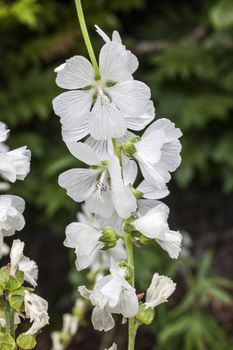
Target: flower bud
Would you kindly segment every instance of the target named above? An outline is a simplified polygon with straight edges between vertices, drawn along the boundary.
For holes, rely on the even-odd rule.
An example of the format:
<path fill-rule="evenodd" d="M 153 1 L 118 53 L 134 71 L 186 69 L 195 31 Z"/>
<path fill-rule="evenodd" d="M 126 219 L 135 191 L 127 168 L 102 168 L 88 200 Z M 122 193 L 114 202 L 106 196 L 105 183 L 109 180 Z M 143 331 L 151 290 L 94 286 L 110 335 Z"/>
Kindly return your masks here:
<path fill-rule="evenodd" d="M 149 325 L 151 324 L 154 318 L 154 309 L 150 308 L 146 308 L 145 304 L 140 304 L 139 306 L 139 310 L 137 316 L 136 314 L 136 319 L 139 321 L 144 324 Z"/>
<path fill-rule="evenodd" d="M 129 138 L 122 146 L 122 148 L 124 152 L 128 157 L 132 157 L 136 152 L 137 151 L 135 146 L 134 143 L 140 140 L 140 137 L 136 136 L 137 137 Z"/>
<path fill-rule="evenodd" d="M 131 185 L 130 189 L 132 193 L 137 200 L 141 199 L 143 197 L 143 193 L 137 190 L 133 187 Z"/>
<path fill-rule="evenodd" d="M 99 239 L 99 241 L 104 243 L 105 244 L 104 248 L 107 249 L 109 249 L 115 247 L 117 241 L 117 237 L 116 233 L 113 228 L 109 227 L 107 227 L 103 230 L 102 235 Z"/>

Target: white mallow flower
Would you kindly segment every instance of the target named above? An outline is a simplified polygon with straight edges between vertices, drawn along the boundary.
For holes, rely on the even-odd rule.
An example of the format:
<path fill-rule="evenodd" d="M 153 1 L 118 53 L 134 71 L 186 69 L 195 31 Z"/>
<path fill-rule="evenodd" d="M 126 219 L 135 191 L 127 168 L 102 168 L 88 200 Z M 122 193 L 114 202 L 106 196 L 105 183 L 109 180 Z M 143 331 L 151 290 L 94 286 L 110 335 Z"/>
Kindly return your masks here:
<path fill-rule="evenodd" d="M 169 213 L 169 208 L 164 204 L 158 202 L 156 206 L 150 210 L 144 215 L 135 220 L 131 223 L 137 231 L 141 232 L 145 236 L 151 239 L 153 239 L 168 253 L 171 258 L 177 259 L 181 250 L 182 234 L 178 231 L 170 231 L 167 221 Z"/>
<path fill-rule="evenodd" d="M 85 286 L 80 286 L 79 291 L 82 296 L 90 300 L 94 308 L 92 314 L 92 322 L 95 329 L 100 330 L 108 331 L 114 327 L 114 320 L 111 313 L 115 313 L 123 315 L 123 317 L 128 318 L 134 317 L 138 311 L 138 301 L 136 293 L 134 288 L 125 280 L 125 276 L 126 270 L 119 267 L 112 259 L 110 270 L 110 274 L 98 280 L 95 285 L 93 291 L 88 290 Z"/>
<path fill-rule="evenodd" d="M 61 332 L 57 331 L 55 331 L 51 333 L 52 346 L 52 350 L 64 350 L 64 347 L 63 342 L 61 338 Z"/>
<path fill-rule="evenodd" d="M 83 168 L 79 168 L 69 170 L 63 173 L 59 177 L 59 185 L 66 189 L 68 195 L 74 200 L 78 202 L 85 201 L 88 211 L 104 217 L 111 217 L 115 210 L 121 218 L 127 218 L 137 209 L 137 203 L 135 198 L 128 187 L 123 182 L 120 163 L 118 158 L 113 154 L 108 160 L 103 161 L 95 150 L 92 149 L 89 145 L 78 142 L 73 142 L 68 144 L 67 144 L 72 154 L 80 160 L 89 165 L 90 169 Z"/>
<path fill-rule="evenodd" d="M 111 256 L 118 261 L 125 259 L 126 255 L 121 243 L 117 243 L 115 247 L 106 251 L 100 251 L 104 248 L 104 244 L 99 240 L 102 235 L 102 231 L 101 227 L 91 225 L 78 222 L 74 222 L 67 226 L 66 231 L 66 240 L 64 241 L 64 245 L 69 248 L 74 248 L 76 256 L 76 267 L 78 271 L 80 271 L 90 266 L 91 266 L 92 270 L 98 270 L 99 267 L 105 268 L 109 267 L 109 261 Z"/>
<path fill-rule="evenodd" d="M 48 310 L 48 302 L 39 296 L 26 290 L 25 291 L 24 300 L 26 317 L 29 318 L 29 319 L 32 324 L 31 328 L 25 333 L 30 335 L 34 335 L 37 333 L 45 326 L 49 323 Z"/>
<path fill-rule="evenodd" d="M 26 146 L 24 146 L 14 150 L 8 151 L 0 151 L 0 173 L 3 178 L 13 183 L 17 180 L 22 180 L 26 177 L 30 170 L 30 164 L 31 154 L 30 150 L 28 150 Z"/>
<path fill-rule="evenodd" d="M 89 134 L 98 140 L 104 140 L 123 136 L 127 129 L 140 130 L 154 118 L 154 109 L 153 104 L 150 99 L 150 90 L 148 86 L 141 82 L 133 79 L 132 74 L 137 67 L 136 58 L 132 59 L 133 55 L 125 50 L 123 45 L 109 41 L 101 48 L 99 59 L 99 63 L 100 77 L 96 77 L 94 70 L 90 62 L 85 58 L 81 56 L 75 56 L 69 59 L 55 70 L 57 73 L 56 84 L 62 88 L 70 90 L 61 94 L 53 100 L 53 107 L 56 114 L 60 117 L 62 128 L 63 139 L 66 141 L 78 141 Z"/>
<path fill-rule="evenodd" d="M 62 331 L 65 333 L 72 335 L 72 336 L 75 335 L 78 329 L 78 321 L 76 316 L 67 313 L 63 315 L 63 327 Z"/>
<path fill-rule="evenodd" d="M 176 285 L 171 279 L 165 276 L 161 276 L 157 273 L 156 272 L 153 276 L 151 283 L 146 293 L 146 297 L 145 306 L 147 308 L 154 308 L 159 305 L 163 303 L 168 301 L 168 299 L 173 293 L 175 291 Z"/>
<path fill-rule="evenodd" d="M 143 134 L 140 140 L 133 143 L 134 147 L 133 156 L 138 162 L 144 178 L 153 186 L 157 187 L 159 189 L 164 189 L 165 184 L 169 182 L 171 178 L 170 172 L 174 172 L 180 164 L 181 160 L 180 154 L 181 148 L 181 144 L 179 140 L 182 134 L 179 128 L 175 128 L 175 125 L 170 120 L 163 118 L 164 119 L 159 119 L 150 125 Z"/>
<path fill-rule="evenodd" d="M 9 254 L 10 250 L 9 246 L 3 242 L 0 242 L 0 259 L 5 256 Z"/>
<path fill-rule="evenodd" d="M 34 261 L 23 255 L 23 252 L 25 244 L 19 240 L 14 240 L 12 246 L 10 254 L 10 273 L 14 276 L 18 269 L 24 273 L 24 279 L 34 287 L 38 286 L 37 285 L 38 273 L 38 269 L 37 265 Z"/>
<path fill-rule="evenodd" d="M 24 218 L 22 214 L 25 208 L 25 203 L 23 199 L 17 196 L 9 195 L 0 195 L 0 244 L 3 240 L 3 237 L 7 236 L 11 236 L 14 235 L 15 231 L 19 231 L 23 229 L 25 222 Z"/>

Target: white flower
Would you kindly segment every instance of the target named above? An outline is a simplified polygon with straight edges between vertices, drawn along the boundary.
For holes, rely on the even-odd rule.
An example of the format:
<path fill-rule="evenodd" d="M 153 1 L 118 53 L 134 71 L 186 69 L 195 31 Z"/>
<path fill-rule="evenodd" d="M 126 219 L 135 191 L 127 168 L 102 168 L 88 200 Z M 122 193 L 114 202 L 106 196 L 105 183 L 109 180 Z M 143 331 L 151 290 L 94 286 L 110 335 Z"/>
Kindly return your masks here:
<path fill-rule="evenodd" d="M 117 345 L 115 343 L 108 349 L 104 349 L 107 350 L 117 350 Z"/>
<path fill-rule="evenodd" d="M 52 345 L 52 350 L 64 350 L 64 346 L 61 338 L 61 333 L 57 331 L 55 331 L 51 333 Z"/>
<path fill-rule="evenodd" d="M 14 235 L 15 231 L 19 231 L 23 229 L 25 222 L 24 218 L 22 214 L 24 210 L 25 206 L 25 203 L 23 199 L 19 197 L 11 195 L 0 195 L 0 242 L 2 241 L 4 236 L 10 236 Z"/>
<path fill-rule="evenodd" d="M 181 250 L 182 235 L 177 231 L 170 231 L 167 221 L 169 213 L 169 208 L 165 204 L 159 203 L 154 208 L 149 210 L 144 216 L 140 217 L 132 222 L 132 225 L 140 232 L 147 237 L 151 239 L 155 239 L 158 244 L 168 253 L 171 258 L 177 259 Z"/>
<path fill-rule="evenodd" d="M 128 187 L 123 182 L 119 160 L 115 155 L 111 156 L 107 161 L 102 161 L 96 151 L 86 144 L 73 142 L 73 143 L 68 144 L 68 146 L 73 155 L 92 167 L 88 169 L 84 168 L 68 170 L 59 176 L 59 185 L 66 189 L 68 195 L 74 200 L 78 202 L 85 201 L 88 210 L 91 212 L 104 217 L 111 217 L 115 210 L 120 217 L 127 218 L 136 210 L 137 206 L 136 200 Z"/>
<path fill-rule="evenodd" d="M 5 256 L 9 254 L 10 250 L 9 246 L 3 242 L 0 242 L 0 259 Z"/>
<path fill-rule="evenodd" d="M 43 327 L 49 323 L 49 319 L 47 311 L 48 309 L 48 305 L 47 301 L 37 295 L 26 290 L 25 289 L 25 293 L 24 300 L 26 317 L 29 318 L 32 325 L 28 331 L 25 333 L 28 334 L 33 335 L 39 332 Z"/>
<path fill-rule="evenodd" d="M 34 287 L 38 286 L 37 285 L 38 273 L 38 269 L 37 265 L 34 261 L 23 255 L 23 252 L 25 244 L 19 240 L 14 240 L 12 246 L 10 254 L 10 271 L 13 276 L 14 276 L 18 269 L 24 273 L 24 279 Z"/>
<path fill-rule="evenodd" d="M 157 187 L 159 189 L 164 189 L 165 183 L 169 182 L 171 178 L 170 172 L 174 172 L 180 164 L 181 160 L 180 153 L 181 149 L 181 145 L 178 139 L 182 134 L 179 128 L 175 128 L 174 123 L 173 123 L 167 119 L 159 119 L 150 125 L 143 134 L 140 141 L 134 143 L 137 152 L 133 154 L 134 158 L 138 161 L 144 178 L 153 186 Z"/>
<path fill-rule="evenodd" d="M 146 300 L 145 304 L 146 308 L 154 308 L 159 305 L 163 303 L 169 301 L 167 300 L 175 290 L 176 286 L 176 284 L 169 278 L 165 276 L 161 276 L 157 273 L 156 272 L 153 276 L 151 283 L 147 291 L 146 296 Z"/>
<path fill-rule="evenodd" d="M 0 143 L 1 143 L 5 142 L 8 136 L 9 132 L 9 131 L 4 123 L 0 122 Z"/>
<path fill-rule="evenodd" d="M 77 317 L 71 314 L 64 314 L 63 317 L 63 329 L 62 329 L 64 333 L 67 333 L 73 336 L 74 335 L 75 335 L 78 329 L 78 322 Z"/>
<path fill-rule="evenodd" d="M 95 25 L 96 31 L 102 38 L 105 42 L 106 43 L 113 42 L 111 43 L 115 45 L 117 51 L 119 51 L 120 55 L 122 55 L 126 56 L 126 62 L 128 69 L 128 71 L 132 74 L 137 70 L 139 63 L 137 57 L 128 50 L 126 48 L 122 43 L 122 41 L 118 31 L 114 31 L 112 34 L 112 40 L 108 37 L 104 31 L 100 29 L 97 25 Z"/>
<path fill-rule="evenodd" d="M 80 286 L 79 291 L 82 296 L 90 300 L 94 307 L 92 314 L 92 322 L 95 329 L 107 331 L 114 327 L 114 320 L 111 314 L 113 313 L 122 314 L 125 318 L 130 318 L 136 315 L 138 311 L 138 301 L 137 296 L 135 290 L 125 279 L 125 270 L 118 267 L 116 263 L 112 259 L 110 271 L 110 274 L 98 280 L 95 285 L 93 291 L 87 290 L 85 286 Z"/>
<path fill-rule="evenodd" d="M 26 177 L 30 170 L 30 164 L 31 154 L 30 150 L 28 150 L 26 146 L 24 146 L 11 151 L 1 152 L 0 153 L 0 173 L 4 179 L 5 179 L 11 182 L 15 182 L 18 178 L 18 180 L 22 180 Z"/>
<path fill-rule="evenodd" d="M 110 41 L 102 47 L 99 58 L 99 67 L 101 77 L 95 77 L 95 72 L 90 62 L 85 58 L 81 56 L 75 56 L 67 60 L 66 64 L 58 67 L 56 81 L 57 85 L 70 91 L 63 93 L 54 99 L 53 103 L 54 111 L 61 119 L 63 139 L 66 141 L 78 141 L 90 133 L 96 140 L 103 140 L 123 136 L 128 128 L 139 130 L 143 129 L 146 123 L 151 121 L 154 116 L 154 110 L 152 102 L 150 100 L 150 89 L 143 83 L 139 81 L 133 80 L 132 74 L 137 67 L 136 59 L 130 60 L 134 56 L 125 49 L 122 44 Z"/>

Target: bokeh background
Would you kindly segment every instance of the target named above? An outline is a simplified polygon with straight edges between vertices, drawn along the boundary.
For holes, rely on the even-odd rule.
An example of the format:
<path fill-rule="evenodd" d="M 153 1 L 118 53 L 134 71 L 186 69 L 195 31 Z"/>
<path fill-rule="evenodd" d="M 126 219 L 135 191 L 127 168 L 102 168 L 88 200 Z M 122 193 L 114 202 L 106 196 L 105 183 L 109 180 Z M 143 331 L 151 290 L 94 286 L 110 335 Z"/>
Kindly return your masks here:
<path fill-rule="evenodd" d="M 169 186 L 171 193 L 165 201 L 171 208 L 170 223 L 172 228 L 185 232 L 185 249 L 179 262 L 170 261 L 161 249 L 146 247 L 137 251 L 137 284 L 139 292 L 147 287 L 154 271 L 172 276 L 178 283 L 178 287 L 168 306 L 161 306 L 157 309 L 155 322 L 149 327 L 142 327 L 138 335 L 137 350 L 229 350 L 233 348 L 233 302 L 232 298 L 233 258 L 233 97 L 233 2 L 229 0 L 164 1 L 142 0 L 82 0 L 94 47 L 98 54 L 102 42 L 93 29 L 96 23 L 109 34 L 115 29 L 119 30 L 125 44 L 139 57 L 140 67 L 134 76 L 151 86 L 157 117 L 169 117 L 183 131 L 182 144 L 182 164 Z M 27 223 L 25 231 L 16 235 L 26 241 L 26 254 L 38 262 L 40 270 L 38 293 L 50 302 L 51 323 L 39 338 L 37 350 L 46 350 L 51 348 L 49 332 L 61 328 L 63 313 L 70 311 L 77 294 L 77 285 L 85 280 L 85 275 L 72 270 L 74 258 L 71 252 L 62 245 L 65 226 L 75 219 L 78 207 L 57 184 L 58 174 L 78 163 L 69 153 L 61 138 L 59 119 L 53 113 L 51 101 L 61 90 L 56 87 L 53 69 L 74 54 L 87 55 L 82 38 L 73 1 L 57 0 L 0 0 L 0 119 L 6 122 L 11 129 L 10 146 L 15 147 L 26 145 L 32 150 L 31 172 L 23 183 L 19 182 L 11 187 L 11 192 L 21 196 L 27 201 L 26 216 Z M 115 337 L 121 350 L 125 349 L 126 327 L 120 327 L 120 320 L 115 331 L 105 334 L 93 332 L 88 314 L 69 348 L 83 350 L 104 349 Z"/>

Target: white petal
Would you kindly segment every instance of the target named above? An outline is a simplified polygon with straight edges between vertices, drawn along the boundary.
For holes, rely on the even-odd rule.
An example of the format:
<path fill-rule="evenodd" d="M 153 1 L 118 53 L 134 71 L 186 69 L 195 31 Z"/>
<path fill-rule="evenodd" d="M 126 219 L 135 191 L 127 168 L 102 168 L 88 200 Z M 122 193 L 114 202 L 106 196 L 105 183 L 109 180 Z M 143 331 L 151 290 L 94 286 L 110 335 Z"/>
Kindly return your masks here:
<path fill-rule="evenodd" d="M 126 123 L 122 114 L 115 106 L 112 102 L 106 103 L 101 103 L 99 95 L 90 114 L 90 133 L 93 138 L 97 140 L 105 140 L 109 138 L 116 138 L 124 135 L 126 131 Z"/>
<path fill-rule="evenodd" d="M 161 202 L 157 200 L 153 199 L 141 199 L 139 200 L 138 201 L 138 212 L 139 216 L 143 216 L 147 214 L 150 210 L 156 207 L 156 206 L 161 204 Z"/>
<path fill-rule="evenodd" d="M 182 237 L 181 233 L 178 231 L 168 231 L 165 235 L 164 239 L 162 240 L 158 239 L 156 240 L 159 245 L 167 252 L 172 259 L 176 259 L 178 258 L 181 251 L 181 247 Z"/>
<path fill-rule="evenodd" d="M 79 120 L 82 120 L 82 117 L 89 112 L 91 108 L 92 102 L 93 91 L 89 90 L 79 90 L 75 91 L 68 91 L 61 94 L 56 97 L 53 101 L 53 107 L 55 114 L 61 117 L 61 123 L 64 128 L 68 128 L 75 125 L 78 127 L 79 123 Z"/>
<path fill-rule="evenodd" d="M 145 113 L 145 109 L 147 108 L 148 102 L 150 98 L 150 91 L 149 87 L 145 84 L 139 81 L 133 80 L 128 81 L 120 82 L 109 88 L 108 89 L 109 93 L 112 98 L 112 100 L 117 107 L 123 112 L 128 115 L 137 115 Z"/>
<path fill-rule="evenodd" d="M 99 66 L 101 74 L 101 79 L 104 81 L 111 81 L 116 82 L 133 79 L 127 67 L 128 61 L 127 55 L 125 54 L 125 50 L 119 50 L 118 46 L 113 42 L 107 42 L 102 48 L 100 52 L 99 61 Z"/>
<path fill-rule="evenodd" d="M 163 130 L 166 136 L 166 142 L 169 142 L 182 136 L 182 133 L 180 129 L 175 127 L 175 124 L 170 121 L 171 120 L 164 118 L 162 118 L 155 121 L 155 122 L 150 125 L 144 133 L 143 136 L 147 136 L 146 135 L 154 130 Z"/>
<path fill-rule="evenodd" d="M 149 162 L 153 164 L 159 161 L 161 157 L 161 149 L 165 141 L 165 135 L 163 131 L 159 130 L 155 130 L 144 137 L 142 137 L 140 141 L 135 143 L 135 146 L 137 150 L 138 151 L 134 154 L 135 158 L 141 159 L 144 161 Z"/>
<path fill-rule="evenodd" d="M 24 180 L 25 176 L 26 177 L 30 170 L 31 151 L 26 148 L 28 147 L 24 146 L 8 152 L 7 153 L 7 154 L 9 158 L 15 169 L 16 174 L 16 178 L 19 180 Z"/>
<path fill-rule="evenodd" d="M 112 140 L 108 139 L 109 140 L 96 140 L 90 136 L 84 141 L 94 150 L 95 150 L 101 160 L 101 161 L 106 160 L 107 160 L 114 154 L 113 143 L 112 145 Z"/>
<path fill-rule="evenodd" d="M 164 185 L 164 187 L 160 189 L 160 188 L 154 186 L 147 181 L 145 180 L 143 180 L 137 188 L 137 192 L 138 191 L 143 193 L 143 197 L 149 199 L 161 199 L 165 197 L 169 194 L 169 191 L 166 185 Z"/>
<path fill-rule="evenodd" d="M 95 170 L 82 168 L 84 169 L 72 169 L 65 172 L 60 175 L 59 178 L 58 182 L 61 187 L 65 189 L 66 189 L 67 193 L 74 201 L 81 202 L 85 200 L 87 198 L 94 192 L 97 180 L 98 172 Z"/>
<path fill-rule="evenodd" d="M 96 32 L 99 34 L 106 43 L 111 41 L 110 40 L 110 39 L 104 31 L 102 30 L 101 29 L 99 26 L 95 25 Z"/>
<path fill-rule="evenodd" d="M 71 153 L 78 159 L 83 162 L 89 165 L 96 165 L 100 164 L 101 161 L 96 152 L 88 145 L 84 143 L 78 142 L 67 142 L 66 144 Z"/>
<path fill-rule="evenodd" d="M 100 307 L 96 306 L 93 310 L 91 319 L 95 330 L 103 331 L 104 330 L 106 332 L 113 328 L 115 324 L 114 320 L 110 312 L 108 312 L 105 308 L 101 309 Z"/>
<path fill-rule="evenodd" d="M 179 166 L 181 162 L 181 158 L 180 154 L 181 148 L 181 144 L 179 140 L 175 140 L 168 143 L 164 144 L 162 148 L 162 152 L 160 162 L 160 166 L 166 169 L 171 172 L 175 171 Z"/>
<path fill-rule="evenodd" d="M 135 161 L 127 157 L 122 153 L 121 157 L 122 165 L 123 177 L 124 183 L 126 186 L 131 185 L 133 185 L 136 179 L 138 171 L 138 169 L 137 165 Z"/>
<path fill-rule="evenodd" d="M 26 281 L 34 287 L 38 286 L 37 285 L 38 273 L 38 267 L 35 261 L 29 259 L 28 257 L 24 256 L 23 256 L 20 261 L 19 264 L 19 270 L 24 272 L 24 277 L 25 281 Z"/>
<path fill-rule="evenodd" d="M 94 72 L 93 68 L 91 64 L 85 57 L 79 56 L 74 56 L 66 61 L 66 64 L 62 68 L 64 69 L 59 69 L 57 73 L 56 83 L 59 86 L 66 89 L 77 89 L 86 87 L 91 85 L 94 81 Z"/>
<path fill-rule="evenodd" d="M 125 318 L 129 318 L 133 317 L 137 314 L 138 310 L 138 299 L 134 289 L 133 288 L 129 290 L 127 290 L 123 289 L 121 293 L 118 305 L 113 309 L 114 313 L 118 313 L 123 315 Z"/>
<path fill-rule="evenodd" d="M 111 180 L 111 185 L 112 199 L 116 210 L 119 216 L 123 218 L 128 218 L 131 214 L 132 212 L 136 211 L 137 205 L 136 199 L 135 198 L 129 189 L 129 188 L 124 185 L 121 175 L 121 169 L 118 158 L 115 156 L 111 158 L 108 168 L 110 174 Z"/>
<path fill-rule="evenodd" d="M 6 154 L 0 153 L 0 173 L 3 178 L 13 183 L 16 181 L 17 177 L 15 168 L 11 161 L 10 157 Z"/>
<path fill-rule="evenodd" d="M 174 291 L 175 291 L 176 285 L 171 279 L 166 276 L 161 276 L 157 273 L 156 272 L 153 276 L 151 283 L 147 291 L 146 296 L 146 302 L 145 304 L 147 308 L 152 307 L 150 308 L 154 308 L 157 306 L 162 303 L 167 302 L 167 300 Z"/>
<path fill-rule="evenodd" d="M 169 213 L 169 209 L 165 204 L 162 204 L 158 205 L 154 208 L 150 210 L 147 214 L 142 217 L 139 218 L 132 222 L 133 226 L 140 232 L 144 234 L 146 237 L 159 239 L 160 237 L 163 238 L 165 233 L 168 231 L 168 227 L 167 220 Z"/>
<path fill-rule="evenodd" d="M 147 104 L 146 111 L 144 113 L 136 115 L 125 115 L 126 122 L 127 124 L 127 128 L 134 130 L 141 130 L 145 128 L 155 117 L 155 110 L 153 102 L 150 99 Z"/>
<path fill-rule="evenodd" d="M 1 122 L 0 123 L 0 143 L 1 143 L 7 140 L 9 134 L 9 130 L 7 128 L 6 124 L 5 124 Z"/>
<path fill-rule="evenodd" d="M 100 197 L 100 196 L 97 190 L 90 196 L 87 198 L 85 203 L 87 208 L 90 212 L 103 217 L 107 218 L 111 217 L 114 212 L 114 208 L 111 196 L 110 188 L 104 197 L 104 199 Z"/>
<path fill-rule="evenodd" d="M 66 142 L 78 141 L 86 137 L 89 133 L 89 112 L 81 116 L 81 118 L 73 118 L 73 119 L 69 121 L 69 125 L 66 126 L 62 126 L 62 137 L 65 143 Z M 63 123 L 64 119 L 64 118 L 60 119 Z M 68 123 L 64 122 L 64 125 Z"/>
<path fill-rule="evenodd" d="M 22 242 L 18 239 L 16 240 L 14 240 L 11 248 L 10 257 L 11 264 L 10 271 L 12 275 L 16 275 L 15 274 L 18 268 L 19 262 L 23 256 L 24 244 L 25 246 L 24 242 Z"/>

